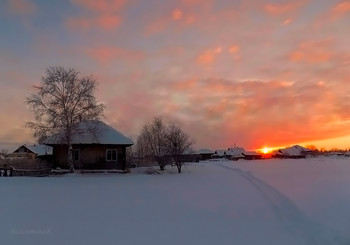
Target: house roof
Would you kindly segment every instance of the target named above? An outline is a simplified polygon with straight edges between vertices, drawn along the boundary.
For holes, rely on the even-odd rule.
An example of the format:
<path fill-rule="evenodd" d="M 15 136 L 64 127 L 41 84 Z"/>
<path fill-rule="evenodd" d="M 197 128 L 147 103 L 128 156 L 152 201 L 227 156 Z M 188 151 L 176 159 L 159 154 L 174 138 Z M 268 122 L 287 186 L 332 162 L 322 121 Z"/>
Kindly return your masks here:
<path fill-rule="evenodd" d="M 38 156 L 52 155 L 52 152 L 53 148 L 49 146 L 45 145 L 23 145 L 23 147 L 25 147 L 32 152 Z"/>
<path fill-rule="evenodd" d="M 117 145 L 134 145 L 131 139 L 123 135 L 122 133 L 101 121 L 93 120 L 88 120 L 80 122 L 76 126 L 76 132 L 72 138 L 72 144 L 103 144 L 108 145 L 106 144 Z M 66 144 L 64 137 L 64 132 L 61 132 L 48 138 L 44 143 L 48 145 L 55 145 Z"/>
<path fill-rule="evenodd" d="M 215 152 L 215 151 L 208 149 L 201 149 L 196 152 L 198 154 L 214 154 Z"/>

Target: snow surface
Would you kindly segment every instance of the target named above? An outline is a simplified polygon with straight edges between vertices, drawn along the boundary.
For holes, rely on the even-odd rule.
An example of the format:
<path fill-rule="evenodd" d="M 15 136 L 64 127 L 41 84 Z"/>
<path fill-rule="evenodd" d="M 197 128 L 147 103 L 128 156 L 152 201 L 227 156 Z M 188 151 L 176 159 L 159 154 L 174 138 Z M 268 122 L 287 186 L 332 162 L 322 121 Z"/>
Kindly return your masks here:
<path fill-rule="evenodd" d="M 301 245 L 314 245 L 350 244 L 350 159 L 314 158 L 297 160 L 217 161 L 209 161 L 184 165 L 183 174 L 176 174 L 176 169 L 167 167 L 168 171 L 160 175 L 145 174 L 142 168 L 134 169 L 131 174 L 75 174 L 55 177 L 29 178 L 24 177 L 0 178 L 1 209 L 0 226 L 0 234 L 1 244 L 167 244 L 204 244 Z"/>

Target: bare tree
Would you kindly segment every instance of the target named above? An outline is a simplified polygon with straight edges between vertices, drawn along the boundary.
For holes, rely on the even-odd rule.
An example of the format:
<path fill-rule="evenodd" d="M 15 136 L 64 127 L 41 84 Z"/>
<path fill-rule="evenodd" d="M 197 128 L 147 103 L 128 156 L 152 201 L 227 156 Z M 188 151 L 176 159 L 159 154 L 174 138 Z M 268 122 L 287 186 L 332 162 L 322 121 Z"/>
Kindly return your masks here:
<path fill-rule="evenodd" d="M 166 128 L 161 118 L 155 117 L 152 123 L 145 125 L 141 131 L 141 133 L 137 141 L 137 147 L 140 154 L 153 156 L 155 160 L 158 164 L 161 170 L 165 170 L 165 167 L 168 163 L 169 158 L 167 154 L 166 141 Z"/>
<path fill-rule="evenodd" d="M 40 85 L 33 87 L 36 91 L 27 98 L 27 104 L 33 109 L 35 121 L 25 123 L 34 131 L 34 135 L 40 142 L 44 141 L 47 137 L 61 132 L 65 132 L 61 143 L 66 144 L 68 153 L 67 160 L 71 170 L 74 171 L 74 166 L 72 158 L 72 140 L 77 131 L 76 125 L 83 120 L 99 120 L 103 115 L 105 105 L 97 103 L 94 94 L 97 82 L 92 76 L 81 76 L 78 72 L 71 68 L 57 67 L 51 67 L 46 70 L 45 75 L 41 78 Z"/>
<path fill-rule="evenodd" d="M 194 143 L 194 141 L 190 139 L 189 135 L 184 132 L 180 127 L 173 124 L 168 126 L 164 124 L 161 118 L 155 117 L 153 122 L 144 126 L 139 137 L 137 141 L 137 147 L 138 155 L 141 156 L 149 155 L 154 157 L 158 164 L 161 170 L 164 170 L 166 165 L 172 162 L 177 166 L 179 174 L 181 173 L 182 163 L 182 156 L 185 152 L 189 151 Z"/>
<path fill-rule="evenodd" d="M 185 153 L 190 151 L 192 146 L 194 142 L 190 137 L 190 136 L 183 131 L 180 127 L 174 124 L 171 124 L 167 129 L 166 138 L 166 142 L 168 154 L 171 156 L 178 170 L 178 173 L 181 173 L 182 165 L 183 165 L 182 161 L 183 161 L 181 156 Z"/>

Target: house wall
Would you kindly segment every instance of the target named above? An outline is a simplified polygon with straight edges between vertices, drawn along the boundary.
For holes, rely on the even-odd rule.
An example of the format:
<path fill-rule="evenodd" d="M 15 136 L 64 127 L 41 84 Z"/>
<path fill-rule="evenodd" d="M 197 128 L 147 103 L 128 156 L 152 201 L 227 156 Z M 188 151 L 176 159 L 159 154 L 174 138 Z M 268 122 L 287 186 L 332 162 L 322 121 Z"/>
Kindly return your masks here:
<path fill-rule="evenodd" d="M 94 145 L 73 145 L 73 150 L 79 150 L 79 154 L 80 158 L 78 161 L 74 161 L 74 165 L 76 169 L 120 169 L 124 170 L 126 167 L 126 146 L 120 145 L 101 145 L 98 144 Z M 54 163 L 55 167 L 69 168 L 67 161 L 67 146 L 61 145 L 53 146 L 53 153 Z M 106 153 L 107 149 L 117 149 L 117 161 L 106 161 Z"/>

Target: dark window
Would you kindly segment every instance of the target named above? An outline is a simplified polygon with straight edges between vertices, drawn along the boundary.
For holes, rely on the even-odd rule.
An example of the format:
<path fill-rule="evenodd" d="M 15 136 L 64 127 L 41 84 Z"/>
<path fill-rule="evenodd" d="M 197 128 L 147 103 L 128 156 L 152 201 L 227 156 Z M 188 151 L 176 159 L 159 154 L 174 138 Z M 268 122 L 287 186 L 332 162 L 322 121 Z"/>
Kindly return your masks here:
<path fill-rule="evenodd" d="M 79 161 L 80 159 L 80 150 L 78 149 L 73 149 L 73 153 L 72 151 L 73 157 L 72 155 L 73 161 Z"/>
<path fill-rule="evenodd" d="M 117 150 L 115 149 L 107 149 L 106 152 L 106 161 L 117 161 Z"/>

